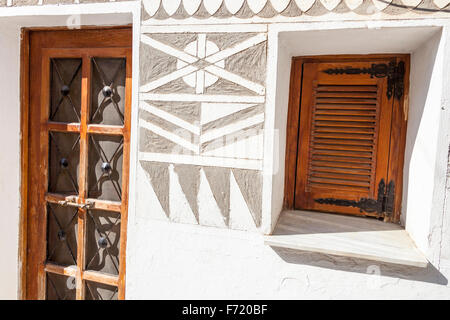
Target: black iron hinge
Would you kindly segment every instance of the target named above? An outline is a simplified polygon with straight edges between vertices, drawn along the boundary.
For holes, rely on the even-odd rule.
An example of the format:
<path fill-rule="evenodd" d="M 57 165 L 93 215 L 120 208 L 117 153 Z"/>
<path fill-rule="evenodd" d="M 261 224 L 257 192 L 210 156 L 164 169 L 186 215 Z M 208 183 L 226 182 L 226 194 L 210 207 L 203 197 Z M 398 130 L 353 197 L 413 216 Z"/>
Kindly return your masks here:
<path fill-rule="evenodd" d="M 398 64 L 394 61 L 392 61 L 388 64 L 372 64 L 370 68 L 355 68 L 351 67 L 341 68 L 330 68 L 322 71 L 330 75 L 337 74 L 369 74 L 371 78 L 383 78 L 388 77 L 387 90 L 387 96 L 389 100 L 393 95 L 396 99 L 400 100 L 403 95 L 404 91 L 404 85 L 405 65 L 403 61 L 400 61 Z"/>
<path fill-rule="evenodd" d="M 384 179 L 381 179 L 378 188 L 378 192 L 377 199 L 365 198 L 361 198 L 359 201 L 342 199 L 326 198 L 322 198 L 314 199 L 315 202 L 322 204 L 353 207 L 359 208 L 360 212 L 375 213 L 379 216 L 383 216 L 388 217 L 392 216 L 394 209 L 394 202 L 395 188 L 394 181 L 390 181 L 387 187 L 386 186 Z"/>

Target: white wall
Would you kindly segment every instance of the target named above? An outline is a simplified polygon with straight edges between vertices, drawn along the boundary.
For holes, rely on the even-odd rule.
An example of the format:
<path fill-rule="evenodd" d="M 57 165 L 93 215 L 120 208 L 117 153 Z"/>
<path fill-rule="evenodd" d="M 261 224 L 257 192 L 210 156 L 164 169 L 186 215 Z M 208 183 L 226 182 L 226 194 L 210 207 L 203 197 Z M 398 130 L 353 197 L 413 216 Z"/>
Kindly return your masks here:
<path fill-rule="evenodd" d="M 0 193 L 1 197 L 0 228 L 0 251 L 2 255 L 0 263 L 0 299 L 16 299 L 18 289 L 18 241 L 20 194 L 20 115 L 19 92 L 19 61 L 20 51 L 19 32 L 18 28 L 4 26 L 0 25 L 0 71 L 3 76 L 0 79 L 0 149 L 2 153 L 0 157 Z"/>
<path fill-rule="evenodd" d="M 439 299 L 450 298 L 450 289 L 447 285 L 448 281 L 434 269 L 426 269 L 396 266 L 376 263 L 359 259 L 342 258 L 319 254 L 286 250 L 276 251 L 263 244 L 262 236 L 258 234 L 217 228 L 172 223 L 146 219 L 141 216 L 135 222 L 128 235 L 129 247 L 127 266 L 127 299 L 370 299 Z"/>
<path fill-rule="evenodd" d="M 3 153 L 0 157 L 0 200 L 1 204 L 0 221 L 0 251 L 2 255 L 0 262 L 0 299 L 18 299 L 19 281 L 19 263 L 18 259 L 19 247 L 20 185 L 20 63 L 20 27 L 52 26 L 66 26 L 68 19 L 72 19 L 74 14 L 80 16 L 80 25 L 122 25 L 140 22 L 140 2 L 123 2 L 121 3 L 110 3 L 60 6 L 56 5 L 33 7 L 3 8 L 0 12 L 0 70 L 1 74 L 0 81 L 0 149 Z M 138 48 L 136 45 L 133 61 L 134 70 L 138 70 Z M 134 43 L 139 43 L 138 31 L 134 30 Z M 138 77 L 138 71 L 134 75 Z"/>
<path fill-rule="evenodd" d="M 431 221 L 433 207 L 433 203 L 436 189 L 440 189 L 444 195 L 445 171 L 445 163 L 443 173 L 437 175 L 437 156 L 438 148 L 443 148 L 439 144 L 442 90 L 443 72 L 444 42 L 440 31 L 413 51 L 411 57 L 411 68 L 410 103 L 410 109 L 408 119 L 407 136 L 405 154 L 403 199 L 402 214 L 402 221 L 419 248 L 429 256 L 429 241 Z M 442 207 L 443 201 L 441 197 L 441 203 L 440 213 L 443 214 Z"/>
<path fill-rule="evenodd" d="M 425 269 L 380 264 L 358 259 L 341 258 L 320 254 L 273 249 L 264 245 L 262 235 L 231 230 L 156 221 L 143 214 L 134 213 L 134 197 L 130 198 L 127 256 L 127 299 L 157 298 L 241 298 L 317 298 L 321 299 L 346 298 L 450 298 L 447 277 L 432 265 Z M 424 41 L 434 44 L 432 36 L 440 29 L 435 27 L 410 29 L 400 25 L 386 33 L 381 29 L 367 29 L 367 25 L 344 23 L 311 23 L 271 25 L 269 33 L 269 70 L 277 73 L 277 83 L 269 84 L 267 112 L 271 112 L 272 129 L 280 129 L 280 143 L 268 143 L 282 158 L 278 166 L 270 163 L 265 196 L 272 211 L 272 226 L 281 207 L 284 173 L 285 124 L 287 113 L 287 97 L 289 78 L 289 63 L 277 60 L 303 54 L 338 53 L 412 52 L 415 60 L 425 55 Z M 18 278 L 19 182 L 19 78 L 18 25 L 64 25 L 72 6 L 53 7 L 52 11 L 45 7 L 35 8 L 18 8 L 27 14 L 18 18 L 0 18 L 0 69 L 5 76 L 0 78 L 1 108 L 0 127 L 2 156 L 0 160 L 0 190 L 3 211 L 0 217 L 0 250 L 2 257 L 0 264 L 0 298 L 16 298 Z M 439 145 L 433 146 L 435 170 L 428 172 L 434 176 L 442 173 L 442 158 L 443 138 L 438 134 L 444 131 L 444 117 L 433 113 L 429 118 L 417 118 L 419 133 L 429 132 L 421 128 L 423 121 L 440 123 L 442 129 L 429 131 L 434 137 L 438 136 Z M 443 218 L 436 208 L 430 212 L 431 222 L 425 225 L 427 232 L 416 232 L 408 224 L 414 214 L 407 211 L 406 225 L 424 246 L 424 234 L 435 234 L 434 226 L 440 224 L 443 237 L 436 245 L 448 240 L 448 229 L 443 229 Z M 111 3 L 102 6 L 110 13 L 101 18 L 92 14 L 82 23 L 89 24 L 119 24 L 117 17 L 129 22 L 131 16 L 115 15 Z M 287 37 L 278 44 L 278 32 L 293 31 L 291 40 Z M 136 141 L 134 137 L 132 144 L 131 162 L 136 165 Z M 140 191 L 130 178 L 130 195 L 137 195 Z M 327 28 L 335 29 L 335 34 L 313 31 Z M 416 209 L 416 218 L 421 222 L 421 211 Z M 439 106 L 438 100 L 424 107 Z M 438 25 L 438 21 L 431 21 L 428 26 Z M 135 167 L 132 166 L 131 178 L 135 175 Z M 435 192 L 431 197 L 432 201 L 438 198 Z M 135 94 L 138 83 L 133 83 Z M 135 47 L 134 58 L 139 56 Z M 354 28 L 348 32 L 341 28 Z M 101 10 L 94 5 L 90 9 Z M 135 107 L 133 119 L 137 119 Z M 121 10 L 125 11 L 126 2 Z"/>
<path fill-rule="evenodd" d="M 438 270 L 438 265 L 431 264 L 425 269 L 395 265 L 381 264 L 377 262 L 283 249 L 274 249 L 264 245 L 262 235 L 216 228 L 172 223 L 154 220 L 143 211 L 134 216 L 128 228 L 127 298 L 132 299 L 277 299 L 281 298 L 296 299 L 429 299 L 433 298 L 448 299 L 450 295 L 448 282 L 449 272 Z M 392 24 L 390 29 L 381 28 L 369 28 L 364 24 L 352 23 L 304 24 L 269 25 L 268 74 L 270 78 L 267 89 L 266 124 L 269 130 L 279 130 L 279 142 L 277 136 L 265 135 L 274 141 L 265 142 L 265 174 L 264 203 L 270 206 L 273 227 L 280 211 L 283 197 L 285 140 L 290 68 L 290 57 L 297 55 L 309 55 L 339 53 L 416 53 L 432 43 L 439 42 L 441 29 L 431 22 L 426 28 Z M 430 223 L 420 225 L 417 241 L 420 242 L 423 234 L 430 235 Z M 411 104 L 418 106 L 429 93 L 422 89 Z M 420 75 L 420 68 L 434 57 L 432 51 L 417 67 Z M 440 148 L 448 146 L 448 141 L 436 140 Z M 437 124 L 430 132 L 429 138 L 436 137 Z M 430 156 L 435 163 L 438 157 L 435 148 Z M 432 185 L 430 190 L 426 190 L 429 197 L 435 199 Z M 416 130 L 410 129 L 408 139 L 412 141 Z M 432 215 L 431 203 L 428 204 L 428 220 Z M 441 211 L 435 213 L 442 218 L 443 201 L 440 201 Z M 318 32 L 313 30 L 328 28 L 335 30 Z M 432 105 L 439 108 L 439 97 Z M 415 214 L 412 210 L 407 216 L 407 220 Z M 423 118 L 418 113 L 411 117 Z M 428 171 L 433 177 L 438 173 Z M 276 157 L 281 157 L 276 166 Z M 439 120 L 430 115 L 433 121 Z M 410 111 L 415 113 L 419 107 Z M 430 121 L 426 118 L 420 121 Z"/>

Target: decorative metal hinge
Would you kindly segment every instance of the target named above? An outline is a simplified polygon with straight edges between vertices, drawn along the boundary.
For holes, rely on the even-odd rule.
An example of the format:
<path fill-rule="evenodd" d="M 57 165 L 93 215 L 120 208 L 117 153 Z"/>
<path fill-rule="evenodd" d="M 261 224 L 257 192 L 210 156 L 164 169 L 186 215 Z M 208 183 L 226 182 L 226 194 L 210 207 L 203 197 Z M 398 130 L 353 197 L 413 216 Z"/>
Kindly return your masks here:
<path fill-rule="evenodd" d="M 330 75 L 337 74 L 369 74 L 371 78 L 383 78 L 388 77 L 387 93 L 386 93 L 389 100 L 393 96 L 399 100 L 403 96 L 404 90 L 404 83 L 405 65 L 403 61 L 400 61 L 397 65 L 395 61 L 392 61 L 388 64 L 372 64 L 370 68 L 355 68 L 351 67 L 343 68 L 330 68 L 322 71 Z"/>
<path fill-rule="evenodd" d="M 387 217 L 391 216 L 394 210 L 394 195 L 395 189 L 394 182 L 391 180 L 386 189 L 386 185 L 384 179 L 381 179 L 378 188 L 378 192 L 377 199 L 365 198 L 361 198 L 359 201 L 342 199 L 326 198 L 322 198 L 314 199 L 314 201 L 321 204 L 325 204 L 341 206 L 345 206 L 359 208 L 360 212 L 375 213 L 379 216 L 383 215 Z"/>

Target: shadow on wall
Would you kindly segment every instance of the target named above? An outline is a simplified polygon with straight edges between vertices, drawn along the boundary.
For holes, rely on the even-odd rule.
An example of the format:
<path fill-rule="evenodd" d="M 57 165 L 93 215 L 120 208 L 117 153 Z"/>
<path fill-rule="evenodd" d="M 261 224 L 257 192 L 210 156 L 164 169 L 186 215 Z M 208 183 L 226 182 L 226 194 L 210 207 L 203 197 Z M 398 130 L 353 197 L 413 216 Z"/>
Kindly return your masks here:
<path fill-rule="evenodd" d="M 271 235 L 297 235 L 302 234 L 351 233 L 377 231 L 393 231 L 402 229 L 399 225 L 392 223 L 386 223 L 373 217 L 347 215 L 331 213 L 307 211 L 292 210 L 294 211 L 284 211 L 281 217 L 278 221 L 277 227 Z M 293 229 L 289 228 L 289 226 L 297 226 Z"/>
<path fill-rule="evenodd" d="M 377 274 L 381 276 L 388 277 L 397 278 L 414 281 L 418 281 L 436 284 L 446 286 L 448 282 L 447 278 L 436 269 L 430 262 L 426 268 L 384 263 L 364 259 L 336 256 L 321 253 L 301 252 L 297 250 L 282 248 L 278 248 L 272 247 L 279 257 L 287 263 L 295 264 L 308 265 L 316 267 L 348 272 L 367 274 Z"/>

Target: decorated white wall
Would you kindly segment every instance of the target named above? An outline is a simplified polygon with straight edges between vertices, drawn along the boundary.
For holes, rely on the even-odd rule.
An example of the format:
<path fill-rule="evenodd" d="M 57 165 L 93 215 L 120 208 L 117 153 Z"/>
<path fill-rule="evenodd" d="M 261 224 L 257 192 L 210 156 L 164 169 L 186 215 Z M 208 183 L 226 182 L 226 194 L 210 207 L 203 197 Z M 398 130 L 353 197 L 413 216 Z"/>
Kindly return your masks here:
<path fill-rule="evenodd" d="M 434 206 L 423 204 L 421 199 L 438 199 L 446 190 L 441 184 L 445 181 L 447 159 L 439 150 L 438 145 L 448 145 L 447 126 L 436 126 L 437 122 L 448 120 L 448 114 L 441 108 L 443 89 L 443 71 L 446 63 L 442 56 L 447 45 L 447 21 L 426 20 L 419 23 L 409 21 L 368 23 L 364 22 L 292 24 L 271 24 L 267 30 L 267 71 L 264 139 L 262 219 L 266 224 L 254 232 L 233 230 L 222 225 L 208 226 L 201 223 L 175 224 L 162 215 L 155 220 L 148 205 L 148 215 L 139 206 L 133 221 L 135 232 L 129 235 L 129 253 L 127 285 L 128 297 L 133 299 L 150 298 L 161 299 L 168 298 L 265 298 L 272 299 L 287 298 L 348 299 L 449 298 L 448 269 L 439 257 L 443 255 L 440 245 L 446 241 L 445 235 L 448 225 L 443 224 L 444 206 L 442 199 Z M 379 53 L 412 53 L 412 68 L 411 87 L 418 90 L 411 96 L 409 116 L 412 120 L 408 130 L 408 143 L 405 167 L 409 179 L 405 178 L 404 223 L 411 236 L 431 262 L 427 268 L 417 268 L 287 249 L 276 249 L 263 244 L 263 233 L 268 233 L 275 225 L 282 206 L 283 195 L 285 138 L 290 64 L 291 56 L 329 54 L 334 53 L 360 54 Z M 145 195 L 152 193 L 152 186 L 139 174 L 137 186 L 145 185 L 148 191 L 137 194 L 138 202 L 149 203 Z M 212 200 L 210 192 L 198 192 L 199 204 Z M 441 230 L 444 235 L 439 240 L 431 241 Z M 430 139 L 434 140 L 433 145 L 419 143 Z M 145 272 L 149 277 L 141 278 L 135 275 Z M 141 242 L 145 233 L 150 244 Z M 423 160 L 425 145 L 427 149 L 427 161 Z M 418 163 L 428 171 L 423 176 L 424 170 L 416 167 Z M 425 118 L 422 111 L 430 108 Z M 437 140 L 436 135 L 446 137 Z M 432 86 L 429 82 L 438 83 Z"/>
<path fill-rule="evenodd" d="M 18 293 L 19 179 L 19 29 L 24 26 L 65 25 L 73 13 L 79 14 L 83 25 L 133 24 L 133 103 L 126 290 L 128 299 L 163 298 L 276 298 L 449 298 L 450 256 L 448 243 L 450 239 L 447 198 L 449 190 L 447 175 L 449 135 L 449 69 L 448 14 L 439 10 L 446 7 L 449 1 L 432 0 L 428 1 L 403 0 L 394 6 L 386 2 L 367 0 L 324 1 L 218 0 L 141 1 L 58 5 L 10 0 L 0 2 L 0 42 L 12 50 L 0 51 L 0 69 L 11 77 L 2 77 L 2 116 L 2 150 L 9 150 L 1 158 L 0 184 L 4 213 L 0 218 L 0 247 L 6 258 L 0 264 L 0 298 L 16 298 Z M 413 62 L 411 88 L 418 89 L 411 95 L 405 171 L 403 223 L 418 246 L 431 262 L 426 269 L 285 249 L 274 249 L 263 244 L 263 234 L 271 233 L 282 210 L 287 99 L 291 56 L 307 54 L 363 53 L 387 53 L 411 53 Z M 427 14 L 417 9 L 437 10 Z"/>

